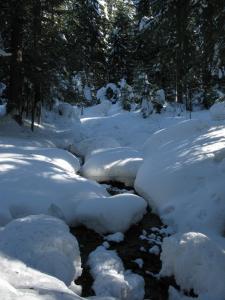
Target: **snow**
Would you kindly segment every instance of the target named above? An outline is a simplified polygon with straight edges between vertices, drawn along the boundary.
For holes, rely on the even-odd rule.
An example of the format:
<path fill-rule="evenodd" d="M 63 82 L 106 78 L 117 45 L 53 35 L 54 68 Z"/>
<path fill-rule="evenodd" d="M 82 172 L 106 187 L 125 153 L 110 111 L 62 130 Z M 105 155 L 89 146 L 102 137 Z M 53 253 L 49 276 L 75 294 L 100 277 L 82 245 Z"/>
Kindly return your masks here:
<path fill-rule="evenodd" d="M 113 138 L 102 135 L 102 136 L 95 137 L 83 139 L 82 141 L 78 143 L 76 142 L 70 145 L 70 148 L 69 148 L 71 152 L 80 156 L 84 156 L 86 158 L 91 155 L 91 153 L 97 150 L 101 150 L 111 148 L 115 148 L 120 146 L 118 142 Z"/>
<path fill-rule="evenodd" d="M 93 288 L 97 296 L 114 297 L 120 300 L 142 300 L 144 296 L 144 281 L 142 277 L 129 271 L 125 271 L 123 264 L 121 260 L 115 251 L 111 250 L 106 250 L 104 247 L 100 246 L 94 251 L 90 253 L 88 263 L 91 270 L 91 274 L 94 280 Z"/>
<path fill-rule="evenodd" d="M 48 274 L 61 280 L 68 286 L 77 278 L 81 275 L 81 260 L 77 240 L 69 233 L 69 229 L 65 223 L 58 219 L 48 216 L 41 215 L 43 216 L 29 216 L 25 218 L 14 220 L 4 227 L 0 232 L 0 251 L 6 256 L 21 261 L 30 267 L 43 273 Z"/>
<path fill-rule="evenodd" d="M 138 150 L 142 150 L 143 144 L 154 132 L 164 128 L 170 127 L 172 125 L 177 123 L 184 118 L 179 117 L 171 117 L 171 114 L 166 115 L 161 115 L 153 114 L 150 118 L 144 119 L 139 111 L 131 112 L 126 112 L 121 110 L 121 107 L 119 111 L 115 112 L 111 115 L 103 117 L 100 116 L 96 117 L 88 117 L 84 116 L 81 120 L 82 127 L 86 138 L 94 138 L 101 140 L 102 136 L 106 136 L 112 138 L 118 142 L 122 147 L 130 147 Z M 111 106 L 116 107 L 117 103 Z"/>
<path fill-rule="evenodd" d="M 86 117 L 103 116 L 107 116 L 109 112 L 111 107 L 112 107 L 112 103 L 110 101 L 106 100 L 105 100 L 99 104 L 89 107 L 84 110 L 84 116 Z"/>
<path fill-rule="evenodd" d="M 6 57 L 11 56 L 11 53 L 8 53 L 6 52 L 2 49 L 0 49 L 0 56 Z"/>
<path fill-rule="evenodd" d="M 84 199 L 79 205 L 76 212 L 77 218 L 77 222 L 86 226 L 87 227 L 92 229 L 99 233 L 109 233 L 124 232 L 129 229 L 131 225 L 136 223 L 141 220 L 143 216 L 146 212 L 146 201 L 142 198 L 138 196 L 131 194 L 121 194 L 116 196 L 108 197 L 104 197 L 92 199 Z"/>
<path fill-rule="evenodd" d="M 105 240 L 114 242 L 119 243 L 123 241 L 124 241 L 124 234 L 120 232 L 117 232 L 115 233 L 104 237 Z"/>
<path fill-rule="evenodd" d="M 225 200 L 224 174 L 225 170 L 225 138 L 224 103 L 217 103 L 209 111 L 192 113 L 192 120 L 184 120 L 190 116 L 182 112 L 166 112 L 143 119 L 140 111 L 124 112 L 118 103 L 114 104 L 108 103 L 104 113 L 94 107 L 84 109 L 84 117 L 79 121 L 78 114 L 73 115 L 71 106 L 65 107 L 59 116 L 57 104 L 53 112 L 44 111 L 42 125 L 37 125 L 34 134 L 28 129 L 29 121 L 25 119 L 25 125 L 20 127 L 7 117 L 0 118 L 0 161 L 1 165 L 0 182 L 1 199 L 0 214 L 0 232 L 0 294 L 3 299 L 67 300 L 82 299 L 78 296 L 80 287 L 70 283 L 81 273 L 79 249 L 75 238 L 71 236 L 64 221 L 71 226 L 83 225 L 101 234 L 115 234 L 107 237 L 103 245 L 89 260 L 94 282 L 96 296 L 89 299 L 138 299 L 142 300 L 144 296 L 143 279 L 125 270 L 121 260 L 115 252 L 108 250 L 109 242 L 119 240 L 131 225 L 141 220 L 146 211 L 147 202 L 157 213 L 169 228 L 154 229 L 152 234 L 142 233 L 149 245 L 140 249 L 146 255 L 159 254 L 161 248 L 162 269 L 158 276 L 174 276 L 180 290 L 170 287 L 169 294 L 170 300 L 186 300 L 195 298 L 186 295 L 192 290 L 199 300 L 224 300 L 225 291 L 222 278 L 225 278 L 225 242 L 224 238 Z M 78 176 L 79 171 L 84 175 L 98 181 L 119 180 L 129 185 L 133 185 L 141 197 L 127 193 L 114 196 L 110 196 L 104 187 L 91 180 Z M 79 159 L 64 149 L 84 157 L 85 163 L 80 171 Z M 171 235 L 163 239 L 158 234 Z"/>
<path fill-rule="evenodd" d="M 143 268 L 144 264 L 144 263 L 143 259 L 139 258 L 135 259 L 134 261 L 138 266 L 139 268 Z"/>
<path fill-rule="evenodd" d="M 224 238 L 212 239 L 201 233 L 193 232 L 182 234 L 178 234 L 170 238 L 166 238 L 163 244 L 163 249 L 162 256 L 163 264 L 161 272 L 161 275 L 166 276 L 175 275 L 178 285 L 184 290 L 189 290 L 194 289 L 195 294 L 200 295 L 197 299 L 205 300 L 206 299 L 216 299 L 220 300 L 224 299 L 225 291 L 224 281 L 223 280 L 225 272 L 225 254 L 224 250 L 225 244 Z"/>
<path fill-rule="evenodd" d="M 105 189 L 93 182 L 80 177 L 76 173 L 79 169 L 79 160 L 71 154 L 64 150 L 53 148 L 48 148 L 24 147 L 19 144 L 12 146 L 5 139 L 1 139 L 5 142 L 0 147 L 0 159 L 1 165 L 0 184 L 0 188 L 2 195 L 0 212 L 1 218 L 1 225 L 5 224 L 13 218 L 23 217 L 32 214 L 51 214 L 59 217 L 63 219 L 71 226 L 76 220 L 76 208 L 79 202 L 83 199 L 93 198 L 107 196 Z"/>
<path fill-rule="evenodd" d="M 2 104 L 4 105 L 0 105 L 0 117 L 4 117 L 6 114 L 6 104 Z"/>
<path fill-rule="evenodd" d="M 109 149 L 104 150 L 100 150 L 92 154 L 87 160 L 81 169 L 81 173 L 84 177 L 95 180 L 99 182 L 110 181 L 116 181 L 121 182 L 128 186 L 132 186 L 134 182 L 137 172 L 143 160 L 140 152 L 129 148 L 121 147 Z"/>
<path fill-rule="evenodd" d="M 77 300 L 81 298 L 73 293 L 68 287 L 74 279 L 81 275 L 81 263 L 79 249 L 77 241 L 69 232 L 69 228 L 61 221 L 53 217 L 43 216 L 31 216 L 13 221 L 0 230 L 0 294 L 2 299 L 17 299 L 54 300 L 58 299 L 67 300 Z"/>
<path fill-rule="evenodd" d="M 92 100 L 92 94 L 90 86 L 86 85 L 84 87 L 83 94 L 84 92 L 84 97 L 87 101 L 91 102 Z"/>
<path fill-rule="evenodd" d="M 78 122 L 79 118 L 76 108 L 70 104 L 65 102 L 61 102 L 53 109 L 57 110 L 60 115 L 66 118 L 71 119 L 69 118 L 76 119 Z"/>
<path fill-rule="evenodd" d="M 211 116 L 213 120 L 224 120 L 225 118 L 225 102 L 217 102 L 219 103 L 215 103 L 210 109 Z"/>
<path fill-rule="evenodd" d="M 224 166 L 225 128 L 223 123 L 217 124 L 210 121 L 197 119 L 182 122 L 163 130 L 157 132 L 151 136 L 144 146 L 144 162 L 138 172 L 135 183 L 135 187 L 139 194 L 143 196 L 160 216 L 164 222 L 172 227 L 177 234 L 165 239 L 162 245 L 162 268 L 161 275 L 166 276 L 174 274 L 177 282 L 183 290 L 189 290 L 193 288 L 199 299 L 222 299 L 225 293 L 224 288 L 220 283 L 221 278 L 225 278 L 225 269 L 223 261 L 225 262 L 225 254 L 224 228 L 225 210 Z"/>
<path fill-rule="evenodd" d="M 97 99 L 101 102 L 101 103 L 105 101 L 109 101 L 113 103 L 115 103 L 118 99 L 120 93 L 119 89 L 116 85 L 115 83 L 109 83 L 105 86 L 103 87 L 98 90 L 96 94 Z M 110 89 L 113 91 L 113 96 L 110 100 L 107 96 L 107 90 Z"/>
<path fill-rule="evenodd" d="M 160 248 L 156 245 L 155 245 L 149 249 L 149 253 L 151 254 L 158 255 L 160 254 Z"/>

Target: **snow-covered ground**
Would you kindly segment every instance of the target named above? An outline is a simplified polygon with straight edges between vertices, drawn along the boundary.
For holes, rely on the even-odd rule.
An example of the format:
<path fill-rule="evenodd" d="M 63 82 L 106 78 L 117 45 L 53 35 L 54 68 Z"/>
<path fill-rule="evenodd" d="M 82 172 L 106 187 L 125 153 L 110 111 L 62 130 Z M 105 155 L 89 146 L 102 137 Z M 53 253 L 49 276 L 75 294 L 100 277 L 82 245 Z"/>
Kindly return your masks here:
<path fill-rule="evenodd" d="M 225 164 L 225 136 L 224 105 L 220 104 L 208 111 L 192 113 L 192 120 L 184 113 L 173 111 L 164 112 L 160 115 L 155 114 L 146 119 L 142 118 L 140 112 L 123 112 L 118 105 L 102 104 L 84 111 L 84 116 L 79 120 L 77 112 L 73 107 L 66 105 L 55 108 L 53 113 L 44 112 L 42 124 L 36 126 L 35 132 L 31 133 L 26 124 L 21 127 L 7 117 L 0 118 L 0 188 L 1 194 L 0 217 L 0 299 L 44 299 L 48 300 L 79 299 L 80 288 L 72 282 L 82 273 L 78 244 L 75 238 L 71 236 L 65 223 L 71 226 L 82 224 L 100 233 L 123 233 L 133 224 L 139 221 L 145 213 L 147 204 L 159 214 L 165 224 L 169 225 L 173 234 L 163 240 L 161 257 L 162 265 L 160 276 L 174 275 L 180 291 L 170 288 L 170 300 L 191 299 L 183 292 L 193 290 L 199 300 L 224 300 L 225 290 L 224 280 L 225 276 L 225 191 L 224 184 Z M 89 262 L 94 280 L 95 299 L 124 299 L 136 300 L 143 299 L 144 281 L 138 275 L 125 271 L 122 263 L 116 253 L 102 247 L 97 249 L 90 256 Z M 133 185 L 140 196 L 127 193 L 111 197 L 103 186 L 93 181 L 119 181 L 129 185 Z M 82 168 L 80 159 L 74 155 L 84 157 L 84 164 Z"/>

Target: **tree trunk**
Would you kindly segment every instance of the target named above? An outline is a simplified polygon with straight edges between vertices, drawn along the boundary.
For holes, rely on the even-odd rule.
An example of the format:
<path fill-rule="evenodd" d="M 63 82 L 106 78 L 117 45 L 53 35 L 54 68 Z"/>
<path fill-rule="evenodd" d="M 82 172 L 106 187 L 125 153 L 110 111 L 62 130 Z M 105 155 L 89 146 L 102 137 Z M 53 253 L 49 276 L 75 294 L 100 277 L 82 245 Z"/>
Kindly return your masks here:
<path fill-rule="evenodd" d="M 22 97 L 23 85 L 23 41 L 24 9 L 24 5 L 23 0 L 18 0 L 16 1 L 11 1 L 11 54 L 12 52 L 10 67 L 10 76 L 9 97 L 9 101 L 7 107 L 8 112 L 16 110 L 22 120 L 22 107 L 23 101 Z"/>
<path fill-rule="evenodd" d="M 41 1 L 39 0 L 33 0 L 33 55 L 34 71 L 33 78 L 34 96 L 31 115 L 31 128 L 32 132 L 34 129 L 34 125 L 36 112 L 37 104 L 41 102 L 41 77 L 40 56 L 40 48 L 41 26 Z"/>

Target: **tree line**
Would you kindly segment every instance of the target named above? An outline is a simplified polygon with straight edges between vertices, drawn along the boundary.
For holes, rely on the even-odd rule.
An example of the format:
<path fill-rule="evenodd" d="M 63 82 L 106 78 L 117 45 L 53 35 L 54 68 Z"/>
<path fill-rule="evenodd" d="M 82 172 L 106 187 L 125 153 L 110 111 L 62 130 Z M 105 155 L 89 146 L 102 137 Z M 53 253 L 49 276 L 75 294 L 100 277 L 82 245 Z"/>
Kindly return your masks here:
<path fill-rule="evenodd" d="M 218 95 L 218 90 L 223 91 L 225 80 L 225 5 L 224 0 L 125 0 L 107 0 L 103 1 L 93 0 L 0 0 L 0 48 L 4 49 L 10 56 L 0 56 L 0 80 L 7 85 L 8 111 L 15 111 L 20 118 L 25 114 L 31 114 L 33 122 L 40 106 L 44 104 L 51 107 L 53 99 L 58 97 L 77 102 L 86 100 L 73 87 L 73 79 L 78 74 L 82 74 L 82 83 L 91 87 L 98 88 L 108 82 L 117 82 L 124 77 L 130 85 L 134 84 L 140 74 L 146 73 L 150 82 L 165 90 L 168 99 L 182 103 L 194 94 L 199 96 L 201 102 L 207 109 Z"/>

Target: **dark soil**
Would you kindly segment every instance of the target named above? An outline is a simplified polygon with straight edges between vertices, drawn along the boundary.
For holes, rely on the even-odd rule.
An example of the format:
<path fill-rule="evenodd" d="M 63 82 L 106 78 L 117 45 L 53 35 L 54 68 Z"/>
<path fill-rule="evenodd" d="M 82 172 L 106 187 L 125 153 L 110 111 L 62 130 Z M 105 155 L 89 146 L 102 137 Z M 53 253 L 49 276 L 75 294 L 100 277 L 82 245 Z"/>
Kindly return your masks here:
<path fill-rule="evenodd" d="M 153 246 L 154 246 L 154 242 L 150 244 L 148 240 L 142 239 L 140 237 L 143 233 L 143 229 L 147 235 L 153 233 L 151 228 L 162 228 L 163 224 L 157 215 L 148 212 L 144 217 L 141 222 L 133 226 L 126 232 L 124 241 L 120 243 L 110 242 L 110 250 L 116 250 L 119 256 L 123 261 L 125 269 L 129 269 L 143 277 L 145 281 L 145 299 L 158 300 L 168 300 L 168 289 L 169 285 L 177 286 L 176 285 L 173 278 L 162 278 L 158 279 L 154 274 L 157 274 L 161 268 L 160 256 L 151 254 L 147 250 Z M 82 226 L 71 229 L 71 233 L 75 235 L 80 245 L 81 256 L 83 265 L 83 272 L 81 277 L 75 283 L 82 285 L 83 289 L 82 296 L 86 297 L 89 296 L 94 295 L 92 288 L 93 280 L 89 272 L 89 268 L 87 265 L 87 261 L 89 254 L 104 242 L 104 238 L 95 232 L 84 227 Z M 133 261 L 138 258 L 142 258 L 144 264 L 142 269 Z M 164 237 L 159 235 L 158 238 L 162 238 Z M 146 252 L 143 252 L 145 248 Z"/>

